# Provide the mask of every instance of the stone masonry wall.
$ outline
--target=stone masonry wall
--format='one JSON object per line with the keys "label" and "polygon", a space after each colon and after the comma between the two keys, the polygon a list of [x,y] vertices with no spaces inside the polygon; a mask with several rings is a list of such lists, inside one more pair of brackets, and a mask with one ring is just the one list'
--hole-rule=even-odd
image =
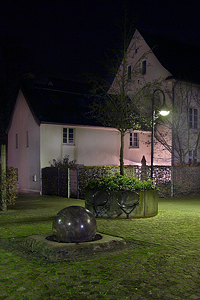
{"label": "stone masonry wall", "polygon": [[[43,169],[43,194],[53,194],[63,196],[68,196],[67,187],[70,186],[70,197],[76,197],[84,199],[85,195],[85,185],[88,180],[105,176],[113,175],[119,172],[119,166],[77,166],[76,170],[74,169],[71,171],[75,171],[75,182],[70,175],[71,180],[70,185],[68,183],[68,173],[64,172],[64,169],[58,171],[62,171],[59,177],[59,181],[52,176],[52,172],[57,174],[57,170],[54,168],[47,168]],[[192,167],[186,166],[182,167],[174,166],[173,168],[169,166],[154,166],[153,174],[154,182],[159,188],[158,193],[159,197],[169,197],[173,194],[175,196],[192,194],[200,192],[200,166]],[[140,167],[142,166],[125,166],[125,174],[128,176],[134,176],[142,180],[147,180],[150,176],[150,166]],[[46,188],[50,186],[50,191]],[[54,184],[51,183],[53,179]],[[54,189],[55,183],[56,185]]]}
{"label": "stone masonry wall", "polygon": [[[170,166],[154,166],[153,174],[154,180],[154,184],[156,184],[159,189],[158,193],[160,197],[170,197],[173,190],[173,196],[177,196],[187,194],[192,194],[200,192],[200,166],[194,167],[185,166],[183,167],[174,166],[173,168]],[[84,198],[84,188],[85,184],[88,180],[102,176],[112,175],[119,172],[119,166],[108,166],[86,167],[84,166],[79,169],[79,192],[80,198]],[[135,176],[142,180],[147,180],[150,176],[150,166],[143,167],[137,166],[125,166],[125,174],[128,176]]]}

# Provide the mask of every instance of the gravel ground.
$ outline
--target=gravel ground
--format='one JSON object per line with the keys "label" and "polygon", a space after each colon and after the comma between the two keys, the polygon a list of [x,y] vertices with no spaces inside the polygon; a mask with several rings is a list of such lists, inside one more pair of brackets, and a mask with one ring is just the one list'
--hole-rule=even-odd
{"label": "gravel ground", "polygon": [[8,212],[0,212],[0,300],[55,299],[165,299],[200,299],[200,194],[187,197],[159,199],[159,213],[156,217],[144,219],[117,220],[105,219],[97,219],[97,227],[99,232],[116,236],[122,237],[127,241],[128,245],[126,249],[92,255],[83,256],[70,261],[53,263],[34,253],[25,251],[21,245],[23,238],[30,235],[47,233],[51,232],[52,220],[59,210],[70,205],[79,205],[84,206],[84,201],[80,200],[43,196],[24,195],[19,197],[15,206],[9,208]]}

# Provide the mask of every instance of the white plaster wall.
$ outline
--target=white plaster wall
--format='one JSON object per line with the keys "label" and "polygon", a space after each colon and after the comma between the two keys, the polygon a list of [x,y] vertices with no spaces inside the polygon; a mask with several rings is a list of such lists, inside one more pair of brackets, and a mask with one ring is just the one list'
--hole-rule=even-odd
{"label": "white plaster wall", "polygon": [[53,159],[57,159],[62,157],[62,126],[50,124],[41,124],[40,127],[40,150],[41,148],[40,154],[41,168],[43,168],[49,166],[49,161]]}
{"label": "white plaster wall", "polygon": [[[136,30],[132,40],[128,48],[127,53],[128,53],[126,57],[125,68],[126,68],[130,65],[132,68],[132,77],[130,81],[130,85],[128,87],[128,94],[132,95],[132,91],[141,86],[142,88],[143,83],[148,82],[153,82],[153,80],[157,80],[164,81],[168,76],[172,75],[168,70],[164,68],[157,58],[153,53],[148,45],[138,30]],[[113,91],[119,88],[118,80],[120,82],[121,76],[117,74],[122,74],[123,67],[121,65],[109,91],[109,92],[113,93]],[[146,64],[147,66],[145,75],[142,75],[139,70],[141,66],[143,60],[146,60]],[[136,54],[135,51],[136,47],[138,49]]]}
{"label": "white plaster wall", "polygon": [[[63,127],[68,127],[64,125],[41,124],[41,168],[47,167],[52,159],[60,159],[69,154],[69,160],[76,160],[76,163],[88,166],[97,165],[119,165],[120,143],[120,135],[118,131],[112,128],[92,127],[87,126],[83,127],[77,126],[68,126],[75,129],[75,145],[67,145],[62,143],[62,137]],[[129,136],[128,132],[125,136],[124,159],[124,164],[140,164],[143,155],[145,155],[148,164],[150,164],[150,153],[151,149],[150,144],[150,132],[139,132],[139,148],[129,148]],[[160,164],[166,164],[166,157],[162,152],[162,159],[155,160],[155,163]]]}
{"label": "white plaster wall", "polygon": [[[200,132],[199,134],[200,124],[200,107],[199,103],[200,95],[200,86],[198,85],[192,84],[188,82],[182,82],[178,81],[180,82],[176,82],[175,89],[175,106],[179,109],[174,118],[178,120],[180,125],[178,128],[179,136],[180,141],[181,139],[182,152],[185,157],[185,163],[188,163],[189,159],[189,150],[197,150],[197,161],[200,162],[200,147],[199,138]],[[189,117],[188,112],[189,108],[197,109],[198,113],[198,122],[197,129],[189,128]],[[176,164],[178,161],[176,152],[175,148],[175,156],[174,160]],[[175,126],[175,136],[177,131]],[[177,124],[177,122],[174,123]]]}
{"label": "white plaster wall", "polygon": [[[154,165],[158,165],[169,166],[171,165],[171,152],[167,150],[164,146],[155,139],[154,140]],[[172,132],[168,133],[168,137],[166,138],[168,142],[168,145],[171,145],[171,133]]]}
{"label": "white plaster wall", "polygon": [[[27,104],[21,91],[20,91],[18,96],[13,115],[10,128],[8,134],[8,166],[12,166],[18,169],[18,174],[19,192],[40,192],[41,188],[40,175],[40,165],[39,146],[40,148],[39,139],[39,127],[32,115],[32,114]],[[27,147],[26,142],[26,131],[28,131],[29,141],[29,147]],[[18,149],[16,149],[16,134],[18,134]],[[36,175],[36,181],[33,181],[33,176]]]}
{"label": "white plaster wall", "polygon": [[[118,164],[119,160],[119,148],[120,138],[118,132],[114,130],[110,130],[102,128],[86,127],[61,125],[47,124],[41,124],[41,136],[40,140],[41,144],[41,168],[49,166],[49,162],[53,159],[62,159],[65,155],[69,155],[70,161],[75,159],[77,164],[92,165],[99,165],[114,164]],[[75,144],[71,145],[63,144],[62,141],[63,135],[62,137],[64,127],[69,127],[75,129]]]}
{"label": "white plaster wall", "polygon": [[117,165],[119,164],[119,156],[120,136],[117,130],[113,129],[97,128],[81,128],[77,129],[76,140],[76,145],[77,145],[75,153],[75,157],[78,163],[86,165]]}
{"label": "white plaster wall", "polygon": [[129,58],[130,61],[129,62],[130,64],[134,64],[144,53],[148,53],[150,50],[150,53],[143,59],[147,61],[147,71],[145,75],[143,75],[143,76],[146,81],[147,82],[152,81],[155,79],[159,79],[163,80],[167,77],[171,75],[171,73],[162,66],[162,65],[157,58],[153,53],[148,45],[137,29],[136,31],[133,38],[135,38],[135,36],[138,40],[138,45],[140,45],[142,46],[138,48],[138,52],[134,55],[132,56],[134,57],[133,59]]}
{"label": "white plaster wall", "polygon": [[[134,132],[138,132],[139,142],[139,148],[133,148],[129,147],[129,134],[128,132],[125,136],[125,144],[124,155],[125,161],[123,163],[132,165],[137,164],[141,165],[141,161],[144,154],[146,161],[147,165],[151,165],[151,132],[136,131]],[[171,155],[169,151],[168,151],[159,143],[158,143],[155,138],[154,143],[154,165],[171,165]]]}
{"label": "white plaster wall", "polygon": [[[164,68],[160,62],[151,50],[150,48],[138,30],[137,29],[133,37],[137,42],[136,43],[138,47],[138,51],[137,53],[133,52],[136,50],[132,49],[130,52],[130,54],[127,59],[127,65],[131,65],[132,67],[136,65],[139,60],[140,62],[139,63],[140,67],[141,65],[142,60],[146,60],[146,73],[145,75],[137,74],[136,78],[132,78],[135,79],[130,81],[129,92],[127,93],[131,96],[133,90],[133,94],[135,89],[142,88],[142,86],[146,83],[151,82],[151,83],[157,80],[162,83],[160,89],[165,93],[165,97],[166,103],[170,108],[171,106],[171,100],[168,95],[167,90],[169,93],[169,83],[164,80],[168,77],[172,75],[168,70]],[[140,60],[144,54],[144,58],[140,61]],[[162,100],[162,95],[160,95],[161,97],[161,102]],[[132,44],[133,43],[130,43],[130,48]],[[150,106],[151,108],[151,104],[150,102]],[[152,92],[153,94],[153,89]]]}
{"label": "white plaster wall", "polygon": [[[153,53],[148,45],[141,35],[138,30],[136,30],[127,52],[128,54],[126,57],[127,61],[125,63],[125,67],[132,66],[133,71],[137,69],[138,73],[133,72],[132,77],[129,84],[127,92],[130,96],[135,94],[138,89],[140,90],[144,84],[148,82],[153,82],[154,80],[158,80],[163,83],[161,88],[165,95],[166,104],[170,107],[172,106],[171,100],[168,95],[167,91],[171,93],[172,85],[164,80],[172,74],[169,71],[165,69]],[[151,145],[147,141],[148,139],[151,140],[151,132],[149,132],[147,137],[147,132],[140,136],[141,140],[140,145],[140,149],[134,149],[130,148],[129,150],[125,149],[125,152],[128,160],[141,161],[142,157],[140,151],[145,155],[147,162],[150,166]],[[154,148],[154,165],[171,165],[171,155],[169,151],[159,143],[155,139]],[[118,74],[122,74],[123,67],[120,66],[117,74],[109,91],[111,93],[118,89],[118,85],[117,81],[121,78]],[[141,68],[142,60],[146,60],[147,67],[145,76],[140,74],[139,69],[135,68],[136,64]],[[150,103],[146,103],[146,109],[151,109],[152,105],[151,98]],[[169,140],[169,144],[171,144],[171,133],[169,130],[167,138]],[[138,49],[136,54],[135,51],[136,47]],[[162,100],[162,94],[161,96],[161,102]]]}
{"label": "white plaster wall", "polygon": [[140,166],[143,155],[144,155],[146,160],[147,164],[150,164],[151,150],[150,142],[151,136],[150,132],[134,131],[138,133],[139,147],[140,148],[134,148],[130,147],[130,134],[127,132],[125,136],[125,140],[124,155],[125,160],[124,163],[130,165],[139,164]]}

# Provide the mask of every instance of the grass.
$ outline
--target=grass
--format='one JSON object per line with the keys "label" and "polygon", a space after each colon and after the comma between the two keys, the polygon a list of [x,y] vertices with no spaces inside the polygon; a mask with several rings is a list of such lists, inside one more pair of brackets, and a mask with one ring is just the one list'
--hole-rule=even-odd
{"label": "grass", "polygon": [[56,197],[44,196],[24,195],[20,195],[15,205],[13,206],[9,206],[7,212],[0,212],[0,238],[21,237],[37,234],[47,233],[52,232],[52,223],[55,216],[61,209],[67,206],[74,205],[79,205],[84,206],[84,201],[82,200],[71,199]]}
{"label": "grass", "polygon": [[47,233],[51,232],[52,221],[57,212],[66,206],[75,205],[84,206],[84,200],[69,199],[56,197],[20,195],[16,205],[9,208],[8,212],[0,212],[0,287],[1,291],[0,300],[29,300],[40,299],[44,300],[75,299],[122,299],[126,300],[139,299],[198,299],[200,295],[200,258],[199,254],[200,246],[199,240],[200,224],[200,195],[159,200],[159,213],[156,217],[145,219],[97,219],[97,227],[99,232],[123,237],[130,243],[127,249],[104,253],[100,253],[94,256],[90,255],[77,260],[53,263],[39,257],[34,253],[26,253],[20,248],[11,247],[13,241],[29,235]]}
{"label": "grass", "polygon": [[[140,240],[148,242],[158,243],[162,240],[167,245],[173,245],[175,240],[173,238],[175,238],[177,234],[182,235],[191,240],[190,244],[195,243],[198,238],[198,232],[200,232],[200,222],[198,222],[200,215],[200,195],[194,195],[189,197],[170,198],[160,199],[159,202],[159,213],[156,217],[143,219],[97,219],[97,227],[99,232],[122,237],[128,240]],[[67,206],[74,205],[84,206],[84,200],[62,198],[58,197],[21,195],[18,200],[15,206],[10,207],[8,212],[0,212],[0,225],[1,229],[0,234],[0,238],[21,237],[37,234],[52,233],[52,222],[54,217],[58,211]],[[178,233],[174,229],[174,228],[178,228]]]}

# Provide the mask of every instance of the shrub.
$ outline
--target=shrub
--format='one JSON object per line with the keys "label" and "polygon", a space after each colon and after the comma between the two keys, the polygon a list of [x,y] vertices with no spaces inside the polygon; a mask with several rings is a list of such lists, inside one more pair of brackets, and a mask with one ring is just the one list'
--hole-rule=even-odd
{"label": "shrub", "polygon": [[74,160],[70,161],[69,156],[70,155],[66,155],[64,158],[60,159],[54,159],[51,161],[49,161],[50,165],[50,167],[65,168],[72,167],[76,165],[76,160]]}
{"label": "shrub", "polygon": [[13,205],[15,204],[18,193],[18,185],[17,181],[18,173],[17,169],[16,169],[12,167],[7,167],[6,176],[6,197],[7,205]]}
{"label": "shrub", "polygon": [[124,176],[118,174],[108,177],[102,177],[98,179],[93,179],[87,182],[85,187],[91,189],[98,190],[115,191],[119,191],[123,190],[127,191],[144,190],[154,190],[157,188],[156,187],[151,179],[149,179],[146,181],[141,181],[135,177],[128,177],[124,175]]}
{"label": "shrub", "polygon": [[18,181],[17,183],[18,176],[18,172],[16,168],[10,167],[11,168],[7,168],[7,178],[6,176],[7,184],[7,204],[10,205],[14,205],[18,194]]}

